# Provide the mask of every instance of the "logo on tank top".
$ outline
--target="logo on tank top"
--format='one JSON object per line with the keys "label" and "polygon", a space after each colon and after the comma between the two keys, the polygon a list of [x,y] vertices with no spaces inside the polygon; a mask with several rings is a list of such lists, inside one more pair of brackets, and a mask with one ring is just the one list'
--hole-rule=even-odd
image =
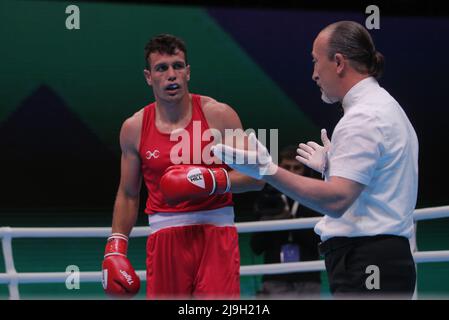
{"label": "logo on tank top", "polygon": [[198,167],[194,169],[190,170],[187,175],[187,179],[193,184],[198,187],[205,189],[205,184],[203,176],[203,175]]}
{"label": "logo on tank top", "polygon": [[160,155],[159,149],[158,151],[157,149],[153,151],[154,152],[148,151],[146,153],[146,159],[150,160],[151,159],[154,157],[154,158],[158,158]]}

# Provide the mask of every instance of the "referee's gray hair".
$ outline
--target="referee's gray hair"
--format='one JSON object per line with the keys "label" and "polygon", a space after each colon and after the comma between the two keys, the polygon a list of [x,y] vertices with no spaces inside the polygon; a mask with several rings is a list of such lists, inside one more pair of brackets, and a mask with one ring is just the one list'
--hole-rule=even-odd
{"label": "referee's gray hair", "polygon": [[363,26],[356,22],[352,21],[340,21],[329,25],[322,30],[329,32],[328,54],[329,60],[334,60],[335,54],[339,53],[349,60],[352,67],[360,73],[367,73],[379,79],[383,73],[384,65],[384,56],[378,51],[376,49],[370,34]]}

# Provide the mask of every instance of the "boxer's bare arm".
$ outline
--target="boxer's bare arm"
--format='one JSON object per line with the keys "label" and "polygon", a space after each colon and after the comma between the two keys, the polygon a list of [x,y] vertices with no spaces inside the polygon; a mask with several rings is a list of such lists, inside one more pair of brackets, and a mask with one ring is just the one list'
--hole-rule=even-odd
{"label": "boxer's bare arm", "polygon": [[[203,97],[204,101],[203,107],[203,111],[210,127],[219,130],[222,135],[222,138],[225,139],[225,129],[240,129],[241,133],[236,135],[234,142],[234,146],[242,148],[246,148],[247,144],[247,138],[244,134],[242,124],[239,117],[235,111],[228,105],[220,103],[213,99],[208,97]],[[231,184],[231,193],[241,193],[251,191],[258,191],[262,189],[266,183],[261,180],[254,179],[232,169],[229,173]]]}
{"label": "boxer's bare arm", "polygon": [[141,167],[140,158],[138,152],[138,146],[140,142],[140,135],[142,119],[142,112],[140,111],[125,121],[122,126],[120,134],[120,144],[122,153],[121,158],[121,173],[120,182],[114,206],[112,228],[112,233],[121,233],[128,236],[136,222],[139,206],[139,198],[142,181]]}

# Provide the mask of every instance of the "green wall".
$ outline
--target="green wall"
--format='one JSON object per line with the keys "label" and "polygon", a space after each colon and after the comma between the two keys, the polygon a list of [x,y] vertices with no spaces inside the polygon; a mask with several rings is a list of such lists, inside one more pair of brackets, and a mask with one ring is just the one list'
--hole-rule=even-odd
{"label": "green wall", "polygon": [[237,110],[245,128],[280,128],[280,144],[294,143],[318,134],[318,130],[313,124],[287,96],[215,21],[200,7],[165,6],[97,3],[83,2],[79,3],[81,25],[79,30],[66,30],[65,25],[65,9],[68,5],[77,2],[4,0],[0,5],[0,36],[8,46],[2,46],[0,53],[2,64],[0,99],[0,122],[5,121],[20,103],[41,85],[48,86],[65,101],[66,105],[112,149],[118,150],[118,134],[122,121],[153,100],[152,91],[147,85],[143,78],[144,60],[144,46],[151,37],[160,33],[172,33],[184,39],[188,47],[188,56],[192,74],[190,84],[191,92],[211,96],[230,105]]}

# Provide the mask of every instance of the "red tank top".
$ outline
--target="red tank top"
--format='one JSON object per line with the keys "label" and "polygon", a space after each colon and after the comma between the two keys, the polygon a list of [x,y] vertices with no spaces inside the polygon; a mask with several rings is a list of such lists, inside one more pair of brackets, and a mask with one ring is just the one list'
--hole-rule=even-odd
{"label": "red tank top", "polygon": [[[143,120],[142,125],[139,152],[141,160],[141,165],[144,181],[148,191],[148,197],[145,210],[146,214],[153,214],[159,212],[186,212],[193,211],[210,210],[233,205],[232,196],[230,192],[220,195],[214,195],[200,199],[193,200],[182,202],[175,206],[170,206],[164,202],[159,187],[160,178],[169,166],[180,163],[173,163],[170,157],[170,153],[174,152],[178,154],[178,162],[181,158],[188,161],[188,164],[205,166],[206,167],[221,167],[229,169],[226,165],[220,164],[205,164],[213,157],[210,149],[213,138],[206,139],[207,135],[203,136],[203,134],[209,127],[201,107],[201,95],[191,94],[192,102],[192,119],[175,141],[170,141],[170,134],[166,133],[162,133],[156,128],[155,121],[156,114],[154,102],[144,108]],[[208,146],[204,156],[203,150]]]}

